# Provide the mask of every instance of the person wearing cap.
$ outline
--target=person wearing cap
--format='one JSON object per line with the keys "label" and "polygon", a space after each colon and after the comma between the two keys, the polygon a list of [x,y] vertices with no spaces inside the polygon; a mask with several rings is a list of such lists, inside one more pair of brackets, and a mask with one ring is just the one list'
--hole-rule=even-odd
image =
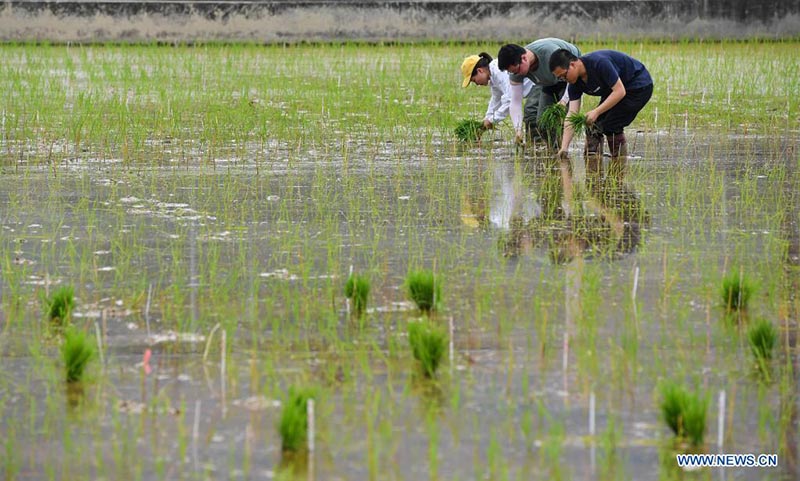
{"label": "person wearing cap", "polygon": [[[498,66],[500,70],[508,72],[512,95],[510,107],[510,115],[515,126],[522,125],[523,119],[530,140],[544,139],[551,147],[557,148],[558,136],[554,131],[545,131],[538,126],[542,113],[551,105],[558,101],[565,103],[566,82],[555,77],[549,69],[550,56],[557,50],[565,48],[577,56],[581,55],[580,50],[574,45],[559,38],[544,38],[535,41],[524,47],[514,44],[507,44],[501,47],[498,54]],[[522,84],[525,78],[530,79],[534,84],[525,104],[524,120],[522,116]],[[522,127],[516,129],[516,140],[519,144],[524,142]]]}
{"label": "person wearing cap", "polygon": [[[563,49],[553,52],[549,62],[549,67],[553,75],[569,83],[568,92],[569,100],[568,115],[580,111],[582,94],[601,97],[598,106],[586,113],[587,124],[596,128],[588,129],[584,153],[587,159],[596,163],[602,156],[602,141],[605,134],[612,159],[624,162],[627,155],[624,127],[630,125],[652,96],[653,88],[653,81],[647,69],[640,61],[621,52],[610,50],[600,50],[578,57],[569,50]],[[558,156],[565,158],[575,131],[569,123],[565,121],[561,145]]]}
{"label": "person wearing cap", "polygon": [[[483,121],[483,129],[490,129],[508,116],[511,99],[511,90],[507,73],[500,71],[497,65],[498,61],[486,52],[482,52],[478,55],[471,55],[465,58],[461,66],[463,77],[462,87],[465,88],[472,82],[480,86],[490,85],[491,91],[491,97]],[[526,97],[534,84],[526,78],[522,90],[522,96]]]}

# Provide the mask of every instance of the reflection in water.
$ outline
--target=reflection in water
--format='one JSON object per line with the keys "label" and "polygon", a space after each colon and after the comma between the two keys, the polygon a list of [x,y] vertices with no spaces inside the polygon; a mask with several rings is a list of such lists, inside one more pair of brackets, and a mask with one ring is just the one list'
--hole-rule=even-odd
{"label": "reflection in water", "polygon": [[66,384],[66,399],[69,413],[74,413],[77,409],[81,407],[85,401],[85,391],[83,383],[79,382],[74,382]]}
{"label": "reflection in water", "polygon": [[[639,197],[627,183],[625,159],[620,158],[611,160],[606,169],[602,162],[579,165],[586,174],[582,176],[576,175],[569,160],[542,160],[512,164],[497,164],[492,173],[492,194],[472,199],[467,224],[495,229],[499,232],[497,245],[501,254],[509,258],[515,258],[538,249],[554,264],[565,264],[565,324],[562,341],[562,391],[569,393],[568,379],[570,356],[570,343],[576,332],[576,325],[582,314],[582,297],[585,259],[594,257],[612,259],[633,252],[642,241],[641,230],[649,225],[650,217]],[[489,199],[482,202],[477,199]]]}
{"label": "reflection in water", "polygon": [[[781,439],[779,453],[780,466],[787,479],[800,479],[800,450],[798,446],[798,425],[800,421],[798,414],[798,403],[800,403],[800,353],[797,348],[798,322],[800,315],[800,245],[800,219],[798,213],[796,182],[786,182],[786,200],[783,204],[782,232],[786,239],[784,297],[785,306],[782,310],[785,316],[783,320],[784,344],[788,358],[785,367],[787,371],[784,375],[788,382],[782,383],[780,397],[781,419]],[[789,179],[797,179],[797,172],[789,175]]]}
{"label": "reflection in water", "polygon": [[513,165],[497,165],[494,171],[493,183],[496,187],[496,191],[491,201],[491,207],[489,213],[489,220],[492,225],[507,231],[512,226],[525,225],[538,214],[539,216],[541,210],[537,204],[528,194],[530,192],[526,189],[524,176],[514,174]]}
{"label": "reflection in water", "polygon": [[583,310],[582,297],[584,270],[584,261],[583,256],[575,255],[567,265],[565,271],[565,326],[563,334],[562,372],[563,380],[563,391],[568,393],[569,351],[570,338],[575,334],[576,323],[579,319]]}
{"label": "reflection in water", "polygon": [[279,479],[283,479],[297,481],[305,481],[313,479],[313,466],[310,455],[308,451],[303,450],[298,452],[292,452],[286,451],[282,452],[277,472]]}
{"label": "reflection in water", "polygon": [[516,257],[538,247],[545,248],[552,262],[558,264],[566,263],[578,256],[614,258],[634,251],[641,241],[641,228],[649,226],[650,218],[639,197],[625,181],[626,167],[624,161],[613,160],[604,171],[602,164],[593,164],[583,179],[575,177],[571,163],[565,160],[540,164],[530,163],[519,166],[504,164],[496,166],[493,178],[493,194],[489,204],[488,223],[499,230],[498,248],[505,257]]}

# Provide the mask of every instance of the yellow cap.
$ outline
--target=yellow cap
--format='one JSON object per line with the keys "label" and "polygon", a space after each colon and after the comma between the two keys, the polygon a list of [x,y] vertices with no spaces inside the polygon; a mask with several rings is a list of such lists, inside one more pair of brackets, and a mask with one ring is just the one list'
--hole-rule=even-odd
{"label": "yellow cap", "polygon": [[472,55],[467,57],[466,57],[461,66],[461,70],[464,77],[462,84],[463,89],[467,87],[471,81],[472,73],[476,65],[481,58],[479,55]]}

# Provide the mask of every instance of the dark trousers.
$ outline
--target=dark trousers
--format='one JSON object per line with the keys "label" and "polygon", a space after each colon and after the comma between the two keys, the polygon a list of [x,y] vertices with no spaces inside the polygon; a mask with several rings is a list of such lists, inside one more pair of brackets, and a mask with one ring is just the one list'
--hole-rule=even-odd
{"label": "dark trousers", "polygon": [[[625,97],[616,105],[609,110],[598,117],[597,125],[601,132],[606,135],[618,134],[622,133],[624,128],[631,124],[639,112],[647,103],[652,96],[653,88],[652,84],[648,86],[640,89],[626,91]],[[601,103],[607,98],[603,97]]]}
{"label": "dark trousers", "polygon": [[547,140],[549,145],[556,146],[560,139],[557,132],[544,132],[538,127],[539,120],[543,112],[550,106],[558,101],[563,96],[567,84],[564,82],[560,82],[554,85],[543,87],[539,85],[534,85],[526,100],[523,119],[529,135],[531,139],[543,139]]}

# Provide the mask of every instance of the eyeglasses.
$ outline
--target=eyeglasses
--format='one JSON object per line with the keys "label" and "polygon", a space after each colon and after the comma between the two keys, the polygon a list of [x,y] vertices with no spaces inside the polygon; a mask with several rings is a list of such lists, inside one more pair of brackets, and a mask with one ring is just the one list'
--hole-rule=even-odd
{"label": "eyeglasses", "polygon": [[569,70],[571,67],[571,62],[567,67],[562,74],[558,75],[556,75],[556,79],[560,81],[567,81],[567,74]]}

